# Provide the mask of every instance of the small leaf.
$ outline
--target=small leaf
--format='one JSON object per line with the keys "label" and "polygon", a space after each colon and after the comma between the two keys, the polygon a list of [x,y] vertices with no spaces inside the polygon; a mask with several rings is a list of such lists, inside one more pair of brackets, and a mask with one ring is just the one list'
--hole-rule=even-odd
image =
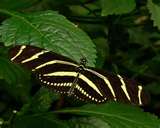
{"label": "small leaf", "polygon": [[101,0],[102,11],[101,14],[102,16],[106,16],[116,14],[120,15],[118,14],[123,14],[131,12],[135,7],[136,6],[135,1],[136,0]]}
{"label": "small leaf", "polygon": [[70,127],[71,128],[111,128],[109,125],[109,124],[102,120],[98,118],[92,117],[85,117],[81,118],[76,119],[78,118],[76,118],[69,120],[68,123]]}
{"label": "small leaf", "polygon": [[84,56],[85,57],[86,57],[88,61],[88,65],[93,66],[95,65],[96,53],[95,45],[93,43],[86,33],[85,33],[75,25],[69,21],[63,16],[53,11],[47,11],[28,14],[22,14],[6,11],[2,11],[12,16],[14,16],[13,17],[4,21],[3,24],[0,29],[0,34],[2,37],[2,41],[6,43],[4,44],[7,46],[18,44],[28,44],[36,46],[50,50],[61,54],[69,57],[79,62],[80,58]]}
{"label": "small leaf", "polygon": [[33,97],[30,101],[30,102],[24,105],[23,106],[18,114],[19,115],[24,115],[30,113],[40,113],[44,112],[43,113],[48,111],[52,104],[52,103],[58,99],[59,99],[60,94],[59,96],[57,93],[55,93],[47,88],[43,87],[39,89],[39,90]]}
{"label": "small leaf", "polygon": [[151,14],[151,18],[153,21],[154,26],[157,26],[159,30],[160,28],[160,12],[159,14],[160,10],[160,6],[156,4],[153,3],[152,0],[148,0],[147,6],[149,10],[149,11]]}
{"label": "small leaf", "polygon": [[127,128],[159,128],[160,126],[160,122],[157,117],[148,113],[142,112],[140,108],[137,108],[132,106],[115,103],[105,103],[107,104],[93,105],[87,105],[82,107],[76,108],[72,108],[63,110],[55,111],[58,113],[68,113],[77,114],[85,116],[89,116],[98,117],[102,119],[106,122],[110,124],[112,128],[122,128],[120,127]]}
{"label": "small leaf", "polygon": [[159,69],[160,61],[160,54],[158,54],[156,55],[151,59],[149,60],[147,64],[149,68],[150,72],[154,73],[155,75],[159,76],[160,74],[159,70],[156,69]]}
{"label": "small leaf", "polygon": [[108,40],[104,38],[100,37],[96,38],[93,40],[96,46],[97,50],[97,57],[98,55],[97,59],[96,63],[97,61],[96,66],[98,68],[102,68],[106,60],[109,56],[109,51]]}
{"label": "small leaf", "polygon": [[18,116],[14,119],[13,124],[13,128],[27,128],[31,127],[36,128],[54,128],[52,127],[59,128],[68,128],[67,124],[63,121],[58,120],[53,113],[41,113],[32,115],[24,116]]}
{"label": "small leaf", "polygon": [[58,95],[55,95],[57,94],[51,91],[47,88],[42,87],[36,94],[33,99],[31,103],[30,110],[35,113],[40,112],[44,112],[48,111],[48,110],[50,107],[52,102],[58,99],[59,98]]}
{"label": "small leaf", "polygon": [[150,46],[151,41],[150,43],[150,37],[151,37],[149,32],[148,32],[142,29],[144,28],[141,27],[131,27],[133,28],[128,28],[129,38],[130,43],[134,43],[139,44],[145,46]]}
{"label": "small leaf", "polygon": [[74,15],[88,15],[89,14],[89,10],[86,10],[88,9],[81,7],[83,6],[77,5],[72,5],[70,6],[69,7],[69,8],[73,14]]}

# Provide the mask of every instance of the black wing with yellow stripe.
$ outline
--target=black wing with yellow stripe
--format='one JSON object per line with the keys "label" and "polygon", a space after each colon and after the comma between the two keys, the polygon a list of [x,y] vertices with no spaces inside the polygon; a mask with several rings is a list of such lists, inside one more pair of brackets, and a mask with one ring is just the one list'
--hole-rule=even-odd
{"label": "black wing with yellow stripe", "polygon": [[113,75],[103,71],[97,69],[86,67],[83,68],[84,72],[77,72],[77,68],[79,67],[79,64],[72,60],[68,58],[47,50],[32,46],[26,45],[19,45],[12,48],[11,49],[9,53],[12,62],[20,64],[35,73],[39,81],[48,87],[52,89],[57,92],[64,94],[67,94],[70,89],[72,88],[74,79],[78,79],[77,80],[74,86],[73,96],[80,100],[85,101],[90,101],[98,103],[102,103],[106,101],[112,100],[122,102],[134,104],[139,105],[144,105],[148,103],[148,96],[144,91],[142,86],[135,81],[123,77],[118,74],[117,75]]}

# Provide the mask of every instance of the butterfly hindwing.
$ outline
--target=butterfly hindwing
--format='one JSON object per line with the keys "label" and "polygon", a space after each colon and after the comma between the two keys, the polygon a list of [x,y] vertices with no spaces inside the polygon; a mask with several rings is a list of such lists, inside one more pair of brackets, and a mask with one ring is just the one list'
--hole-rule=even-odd
{"label": "butterfly hindwing", "polygon": [[[70,89],[72,84],[78,73],[75,71],[76,67],[72,65],[60,64],[55,65],[52,64],[47,66],[47,69],[44,67],[38,70],[38,74],[41,73],[39,76],[40,81],[52,88],[52,87],[57,91],[62,93],[66,93],[67,94],[69,90]],[[99,90],[98,86],[97,86],[84,74],[80,74],[78,78],[78,80],[75,86],[74,92],[73,96],[82,100],[92,101],[96,102],[100,102],[104,101],[104,97],[103,96]],[[58,84],[58,88],[57,86]]]}

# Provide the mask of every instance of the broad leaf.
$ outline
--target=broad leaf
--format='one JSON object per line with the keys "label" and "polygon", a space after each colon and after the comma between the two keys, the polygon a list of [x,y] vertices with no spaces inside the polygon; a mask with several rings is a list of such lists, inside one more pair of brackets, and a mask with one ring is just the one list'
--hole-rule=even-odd
{"label": "broad leaf", "polygon": [[98,117],[100,118],[111,125],[112,128],[150,128],[159,128],[160,126],[160,121],[154,116],[148,113],[142,112],[141,109],[132,106],[120,104],[114,103],[106,103],[108,104],[94,105],[88,105],[81,107],[77,108],[73,108],[62,110],[57,111],[57,113],[68,113],[77,114],[85,116],[89,116]]}
{"label": "broad leaf", "polygon": [[135,5],[135,0],[101,0],[102,11],[101,14],[102,16],[106,16],[116,14],[123,14],[131,12],[135,7],[136,3]]}
{"label": "broad leaf", "polygon": [[33,45],[47,49],[64,55],[69,57],[79,62],[80,58],[82,57],[86,57],[88,61],[88,65],[93,66],[94,66],[96,55],[96,51],[95,46],[89,37],[80,29],[75,25],[69,21],[63,16],[53,11],[47,11],[28,14],[22,14],[5,11],[2,12],[12,15],[12,18],[8,19],[3,22],[3,24],[0,29],[0,34],[2,37],[2,41],[6,43],[5,44],[6,46],[18,44],[28,44]]}
{"label": "broad leaf", "polygon": [[157,26],[159,30],[160,28],[160,12],[159,14],[160,10],[160,6],[156,4],[153,3],[152,0],[148,0],[147,6],[149,10],[149,11],[151,14],[151,19],[153,20],[154,26]]}

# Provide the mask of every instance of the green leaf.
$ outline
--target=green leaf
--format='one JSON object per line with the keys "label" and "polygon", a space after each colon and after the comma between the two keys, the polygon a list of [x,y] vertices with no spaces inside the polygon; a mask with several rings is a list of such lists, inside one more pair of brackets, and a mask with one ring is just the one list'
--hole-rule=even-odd
{"label": "green leaf", "polygon": [[41,112],[45,112],[49,110],[48,109],[50,108],[52,102],[58,99],[59,98],[58,95],[55,95],[57,94],[51,91],[47,88],[42,87],[36,94],[33,99],[31,103],[30,110],[35,113]]}
{"label": "green leaf", "polygon": [[23,9],[29,7],[33,4],[39,0],[31,0],[33,1],[28,0],[22,1],[24,0],[1,0],[0,7],[0,8],[11,9],[17,9],[15,10],[19,9]]}
{"label": "green leaf", "polygon": [[109,51],[108,40],[105,38],[100,37],[96,38],[93,40],[96,46],[97,50],[97,57],[98,55],[97,60],[96,67],[98,68],[102,68],[107,58],[109,58]]}
{"label": "green leaf", "polygon": [[53,102],[60,98],[60,97],[61,96],[56,93],[52,91],[45,87],[41,87],[38,91],[33,97],[30,101],[30,102],[24,105],[23,106],[18,114],[19,115],[24,115],[30,113],[40,113],[44,112],[43,113],[48,111],[51,106]]}
{"label": "green leaf", "polygon": [[0,79],[4,79],[7,83],[11,85],[20,84],[26,83],[26,81],[29,81],[30,77],[29,78],[29,73],[25,72],[22,68],[17,65],[11,63],[8,59],[1,57],[0,58]]}
{"label": "green leaf", "polygon": [[71,5],[70,7],[69,5],[69,9],[72,11],[73,15],[88,15],[89,14],[89,10],[88,10],[85,8],[79,5]]}
{"label": "green leaf", "polygon": [[4,121],[1,117],[0,120],[0,127],[4,122]]}
{"label": "green leaf", "polygon": [[30,73],[26,71],[17,65],[11,63],[8,59],[1,57],[0,58],[0,79],[4,80],[6,83],[3,84],[3,87],[8,91],[10,95],[12,95],[15,99],[20,100],[23,102],[29,101],[27,100],[30,98],[30,94],[29,96],[31,86],[30,81]]}
{"label": "green leaf", "polygon": [[63,16],[53,11],[47,11],[34,13],[26,14],[22,14],[5,11],[3,11],[3,12],[12,16],[12,18],[8,19],[3,22],[3,24],[0,29],[0,34],[2,37],[2,41],[5,42],[5,45],[8,46],[15,44],[28,44],[33,45],[44,48],[69,57],[79,62],[80,58],[84,56],[85,57],[86,57],[88,61],[88,65],[93,66],[95,65],[96,53],[95,45],[93,43],[86,33],[85,33],[75,25],[69,21]]}
{"label": "green leaf", "polygon": [[149,10],[149,11],[151,14],[151,18],[153,21],[154,26],[157,26],[159,30],[160,28],[160,12],[159,14],[160,10],[160,6],[156,4],[153,3],[152,0],[148,0],[147,6]]}
{"label": "green leaf", "polygon": [[155,75],[159,76],[160,74],[159,70],[156,69],[159,69],[160,61],[160,54],[158,54],[156,55],[151,59],[149,60],[147,64],[149,68],[150,72],[154,73]]}
{"label": "green leaf", "polygon": [[52,127],[59,128],[68,128],[67,124],[63,121],[58,120],[53,113],[40,113],[38,114],[31,115],[25,116],[17,116],[13,122],[13,128],[30,128],[28,127],[37,128],[54,128]]}
{"label": "green leaf", "polygon": [[79,119],[75,118],[74,118],[68,121],[68,123],[70,127],[71,128],[111,128],[108,123],[107,123],[99,118],[91,117],[85,117],[81,118],[77,118]]}
{"label": "green leaf", "polygon": [[101,0],[101,4],[102,10],[101,14],[102,16],[106,16],[116,14],[116,15],[128,13],[132,11],[135,7],[136,6],[135,1],[136,0]]}
{"label": "green leaf", "polygon": [[81,107],[77,108],[73,108],[56,111],[58,113],[69,113],[82,115],[89,116],[98,117],[102,119],[104,121],[110,124],[112,128],[150,128],[159,128],[160,126],[160,122],[157,117],[148,113],[142,112],[143,111],[139,108],[127,105],[120,104],[116,103],[105,103],[107,104],[93,105],[88,105]]}

